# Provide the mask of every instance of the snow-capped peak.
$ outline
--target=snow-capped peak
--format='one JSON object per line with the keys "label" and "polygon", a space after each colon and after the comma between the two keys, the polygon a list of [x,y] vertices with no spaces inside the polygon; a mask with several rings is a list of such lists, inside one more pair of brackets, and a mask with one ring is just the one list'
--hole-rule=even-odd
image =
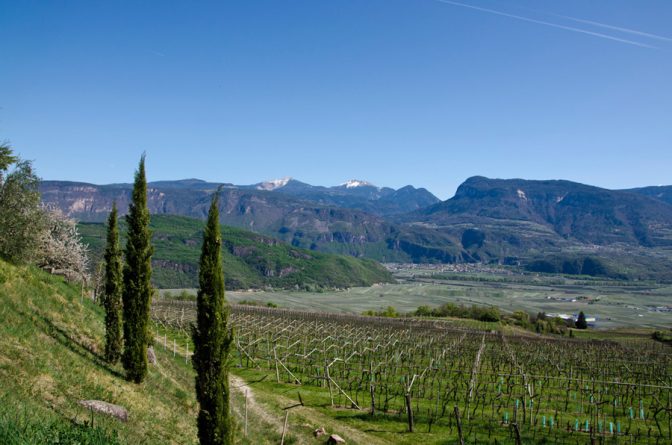
{"label": "snow-capped peak", "polygon": [[276,179],[268,181],[263,182],[257,185],[256,188],[258,190],[262,190],[271,191],[286,186],[291,179],[293,178],[289,177],[283,177],[285,178]]}
{"label": "snow-capped peak", "polygon": [[352,188],[368,186],[375,187],[374,185],[366,181],[353,179],[341,184],[341,186],[345,186],[347,188]]}

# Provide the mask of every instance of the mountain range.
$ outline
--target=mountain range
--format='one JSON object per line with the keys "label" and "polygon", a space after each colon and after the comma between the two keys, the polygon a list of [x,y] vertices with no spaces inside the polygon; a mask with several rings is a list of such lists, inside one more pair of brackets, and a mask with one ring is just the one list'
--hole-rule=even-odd
{"label": "mountain range", "polygon": [[[467,179],[458,189],[454,197],[441,201],[425,189],[408,186],[398,189],[377,187],[363,180],[353,180],[334,187],[315,186],[288,178],[241,186],[206,182],[195,179],[149,183],[149,207],[152,214],[171,214],[205,218],[211,193],[221,188],[221,223],[251,230],[280,239],[296,247],[368,257],[382,261],[445,262],[494,262],[527,265],[558,257],[581,262],[588,256],[603,258],[614,275],[646,278],[672,257],[672,186],[650,187],[627,190],[610,190],[563,180],[536,181],[520,179],[491,179],[477,176]],[[44,181],[41,186],[43,201],[82,221],[103,221],[115,199],[123,213],[128,206],[131,184],[97,185],[58,181]]]}
{"label": "mountain range", "polygon": [[387,187],[378,187],[366,181],[360,180],[350,180],[338,186],[329,187],[315,186],[290,178],[284,178],[277,180],[264,182],[250,186],[257,190],[275,191],[290,196],[324,205],[341,207],[362,210],[378,216],[390,216],[410,212],[440,202],[438,198],[424,188],[418,188],[408,185],[397,190]]}

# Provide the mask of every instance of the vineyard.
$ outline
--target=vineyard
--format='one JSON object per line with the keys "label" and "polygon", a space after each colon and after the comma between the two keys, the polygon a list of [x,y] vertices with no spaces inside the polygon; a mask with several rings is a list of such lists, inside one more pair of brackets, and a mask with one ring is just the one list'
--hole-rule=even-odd
{"label": "vineyard", "polygon": [[[311,387],[323,392],[334,409],[352,409],[375,421],[382,418],[403,422],[409,432],[440,432],[443,443],[449,438],[466,443],[644,443],[657,444],[672,443],[672,358],[669,347],[653,342],[622,343],[519,335],[505,335],[499,332],[470,329],[445,321],[426,321],[408,318],[392,319],[294,311],[233,305],[231,318],[235,331],[236,352],[231,365],[265,372],[270,378],[291,387]],[[191,302],[162,302],[154,305],[152,315],[166,347],[168,332],[176,334],[181,340],[172,339],[172,347],[190,350],[187,332],[195,317],[195,305]]]}

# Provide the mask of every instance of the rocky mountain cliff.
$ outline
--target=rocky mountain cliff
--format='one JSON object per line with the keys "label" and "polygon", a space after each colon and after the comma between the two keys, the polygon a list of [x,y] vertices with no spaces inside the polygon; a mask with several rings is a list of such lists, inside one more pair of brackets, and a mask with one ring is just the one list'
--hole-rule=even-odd
{"label": "rocky mountain cliff", "polygon": [[514,235],[515,227],[525,228],[519,232],[518,238],[526,237],[524,232],[536,226],[550,238],[587,244],[608,245],[617,243],[647,247],[672,245],[672,206],[649,197],[625,191],[614,191],[563,180],[545,181],[488,179],[483,177],[471,177],[461,185],[453,198],[405,216],[406,220],[430,223],[443,226],[468,223],[475,227],[485,225],[506,226]]}
{"label": "rocky mountain cliff", "polygon": [[[387,239],[394,233],[394,228],[380,217],[359,210],[338,207],[306,200],[280,193],[248,187],[224,186],[221,191],[221,223],[242,228],[276,237],[297,247],[391,260],[407,259],[391,254],[378,254],[387,249]],[[108,215],[115,199],[122,215],[127,211],[132,188],[131,184],[98,185],[58,181],[43,181],[40,190],[45,204],[59,208],[70,216],[84,222],[103,222]],[[148,206],[151,213],[159,215],[179,215],[204,219],[207,214],[211,195],[220,185],[200,181],[188,180],[153,183],[148,184]]]}
{"label": "rocky mountain cliff", "polygon": [[[410,186],[397,190],[376,187],[363,181],[352,181],[336,187],[311,186],[289,178],[246,186],[222,185],[221,218],[224,224],[248,229],[278,238],[296,247],[368,257],[383,261],[446,262],[492,262],[522,264],[553,256],[553,264],[562,264],[562,258],[579,255],[595,255],[609,258],[620,264],[637,264],[615,268],[629,273],[633,270],[646,271],[668,262],[672,256],[672,205],[663,200],[665,189],[656,188],[655,198],[649,190],[614,191],[563,180],[540,181],[471,177],[461,185],[453,198],[439,203],[432,195]],[[123,212],[128,204],[131,186],[123,184],[101,186],[79,183],[44,181],[41,190],[44,201],[83,221],[103,221],[115,199]],[[193,180],[149,183],[149,207],[152,214],[171,214],[202,218],[206,215],[211,193],[221,185]],[[412,212],[399,213],[410,207]]]}
{"label": "rocky mountain cliff", "polygon": [[[567,181],[533,181],[518,179],[490,179],[482,177],[471,177],[461,185],[452,199],[396,218],[402,229],[402,241],[423,244],[422,239],[429,239],[435,257],[439,260],[446,251],[465,261],[495,262],[515,264],[545,264],[541,271],[586,270],[602,270],[604,275],[633,277],[658,276],[670,276],[666,271],[672,258],[672,205],[631,191],[614,191]],[[610,264],[592,268],[573,267],[576,264],[591,263],[593,256],[605,259]]]}

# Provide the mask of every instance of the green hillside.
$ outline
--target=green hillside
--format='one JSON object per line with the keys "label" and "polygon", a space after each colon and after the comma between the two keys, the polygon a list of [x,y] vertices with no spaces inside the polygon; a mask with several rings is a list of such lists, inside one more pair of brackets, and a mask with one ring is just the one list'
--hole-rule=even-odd
{"label": "green hillside", "polygon": [[[374,283],[391,281],[391,276],[381,265],[372,260],[355,258],[348,256],[327,254],[296,248],[277,240],[240,229],[222,225],[224,269],[227,289],[241,289],[270,287],[279,288],[296,288],[312,290],[319,288],[340,288],[358,286],[368,286]],[[188,288],[197,286],[197,268],[202,240],[203,221],[179,216],[153,215],[151,222],[155,252],[153,258],[153,283],[160,288]],[[93,255],[97,260],[101,257],[105,240],[105,226],[100,223],[80,223],[79,228],[85,243],[89,244]],[[125,233],[125,223],[121,220],[121,232]]]}
{"label": "green hillside", "polygon": [[[197,444],[196,424],[197,408],[194,393],[194,372],[185,359],[185,332],[153,326],[157,364],[149,366],[147,378],[141,385],[125,381],[121,365],[111,366],[103,361],[104,341],[104,318],[102,309],[74,286],[65,283],[62,279],[31,267],[17,267],[0,260],[0,445],[102,445],[135,444],[144,445]],[[282,408],[296,404],[297,394],[272,381],[272,371],[238,369],[232,362],[231,387],[237,445],[268,445],[280,443],[286,411]],[[327,409],[323,395],[318,397],[306,388],[300,387],[305,401],[311,405],[292,411],[284,443],[300,445],[325,442],[314,438],[312,432],[321,426],[341,434],[352,444],[386,445],[397,441],[380,439],[358,429],[361,422],[352,422]],[[99,400],[122,406],[128,410],[128,421],[124,422],[100,413],[92,413],[78,403],[83,400]],[[246,410],[248,414],[247,438],[244,428]],[[175,340],[178,352],[173,355],[172,346]]]}
{"label": "green hillside", "polygon": [[[0,386],[0,444],[42,443],[194,443],[196,406],[193,394],[193,378],[189,366],[159,350],[159,366],[152,367],[145,383],[138,385],[126,382],[120,365],[110,366],[102,360],[104,329],[102,309],[87,298],[82,298],[79,290],[65,283],[62,279],[28,267],[15,267],[0,260]],[[79,405],[79,400],[97,399],[125,406],[129,411],[129,421],[124,423],[99,414],[94,416],[94,430],[84,424],[91,421],[91,413]]]}

